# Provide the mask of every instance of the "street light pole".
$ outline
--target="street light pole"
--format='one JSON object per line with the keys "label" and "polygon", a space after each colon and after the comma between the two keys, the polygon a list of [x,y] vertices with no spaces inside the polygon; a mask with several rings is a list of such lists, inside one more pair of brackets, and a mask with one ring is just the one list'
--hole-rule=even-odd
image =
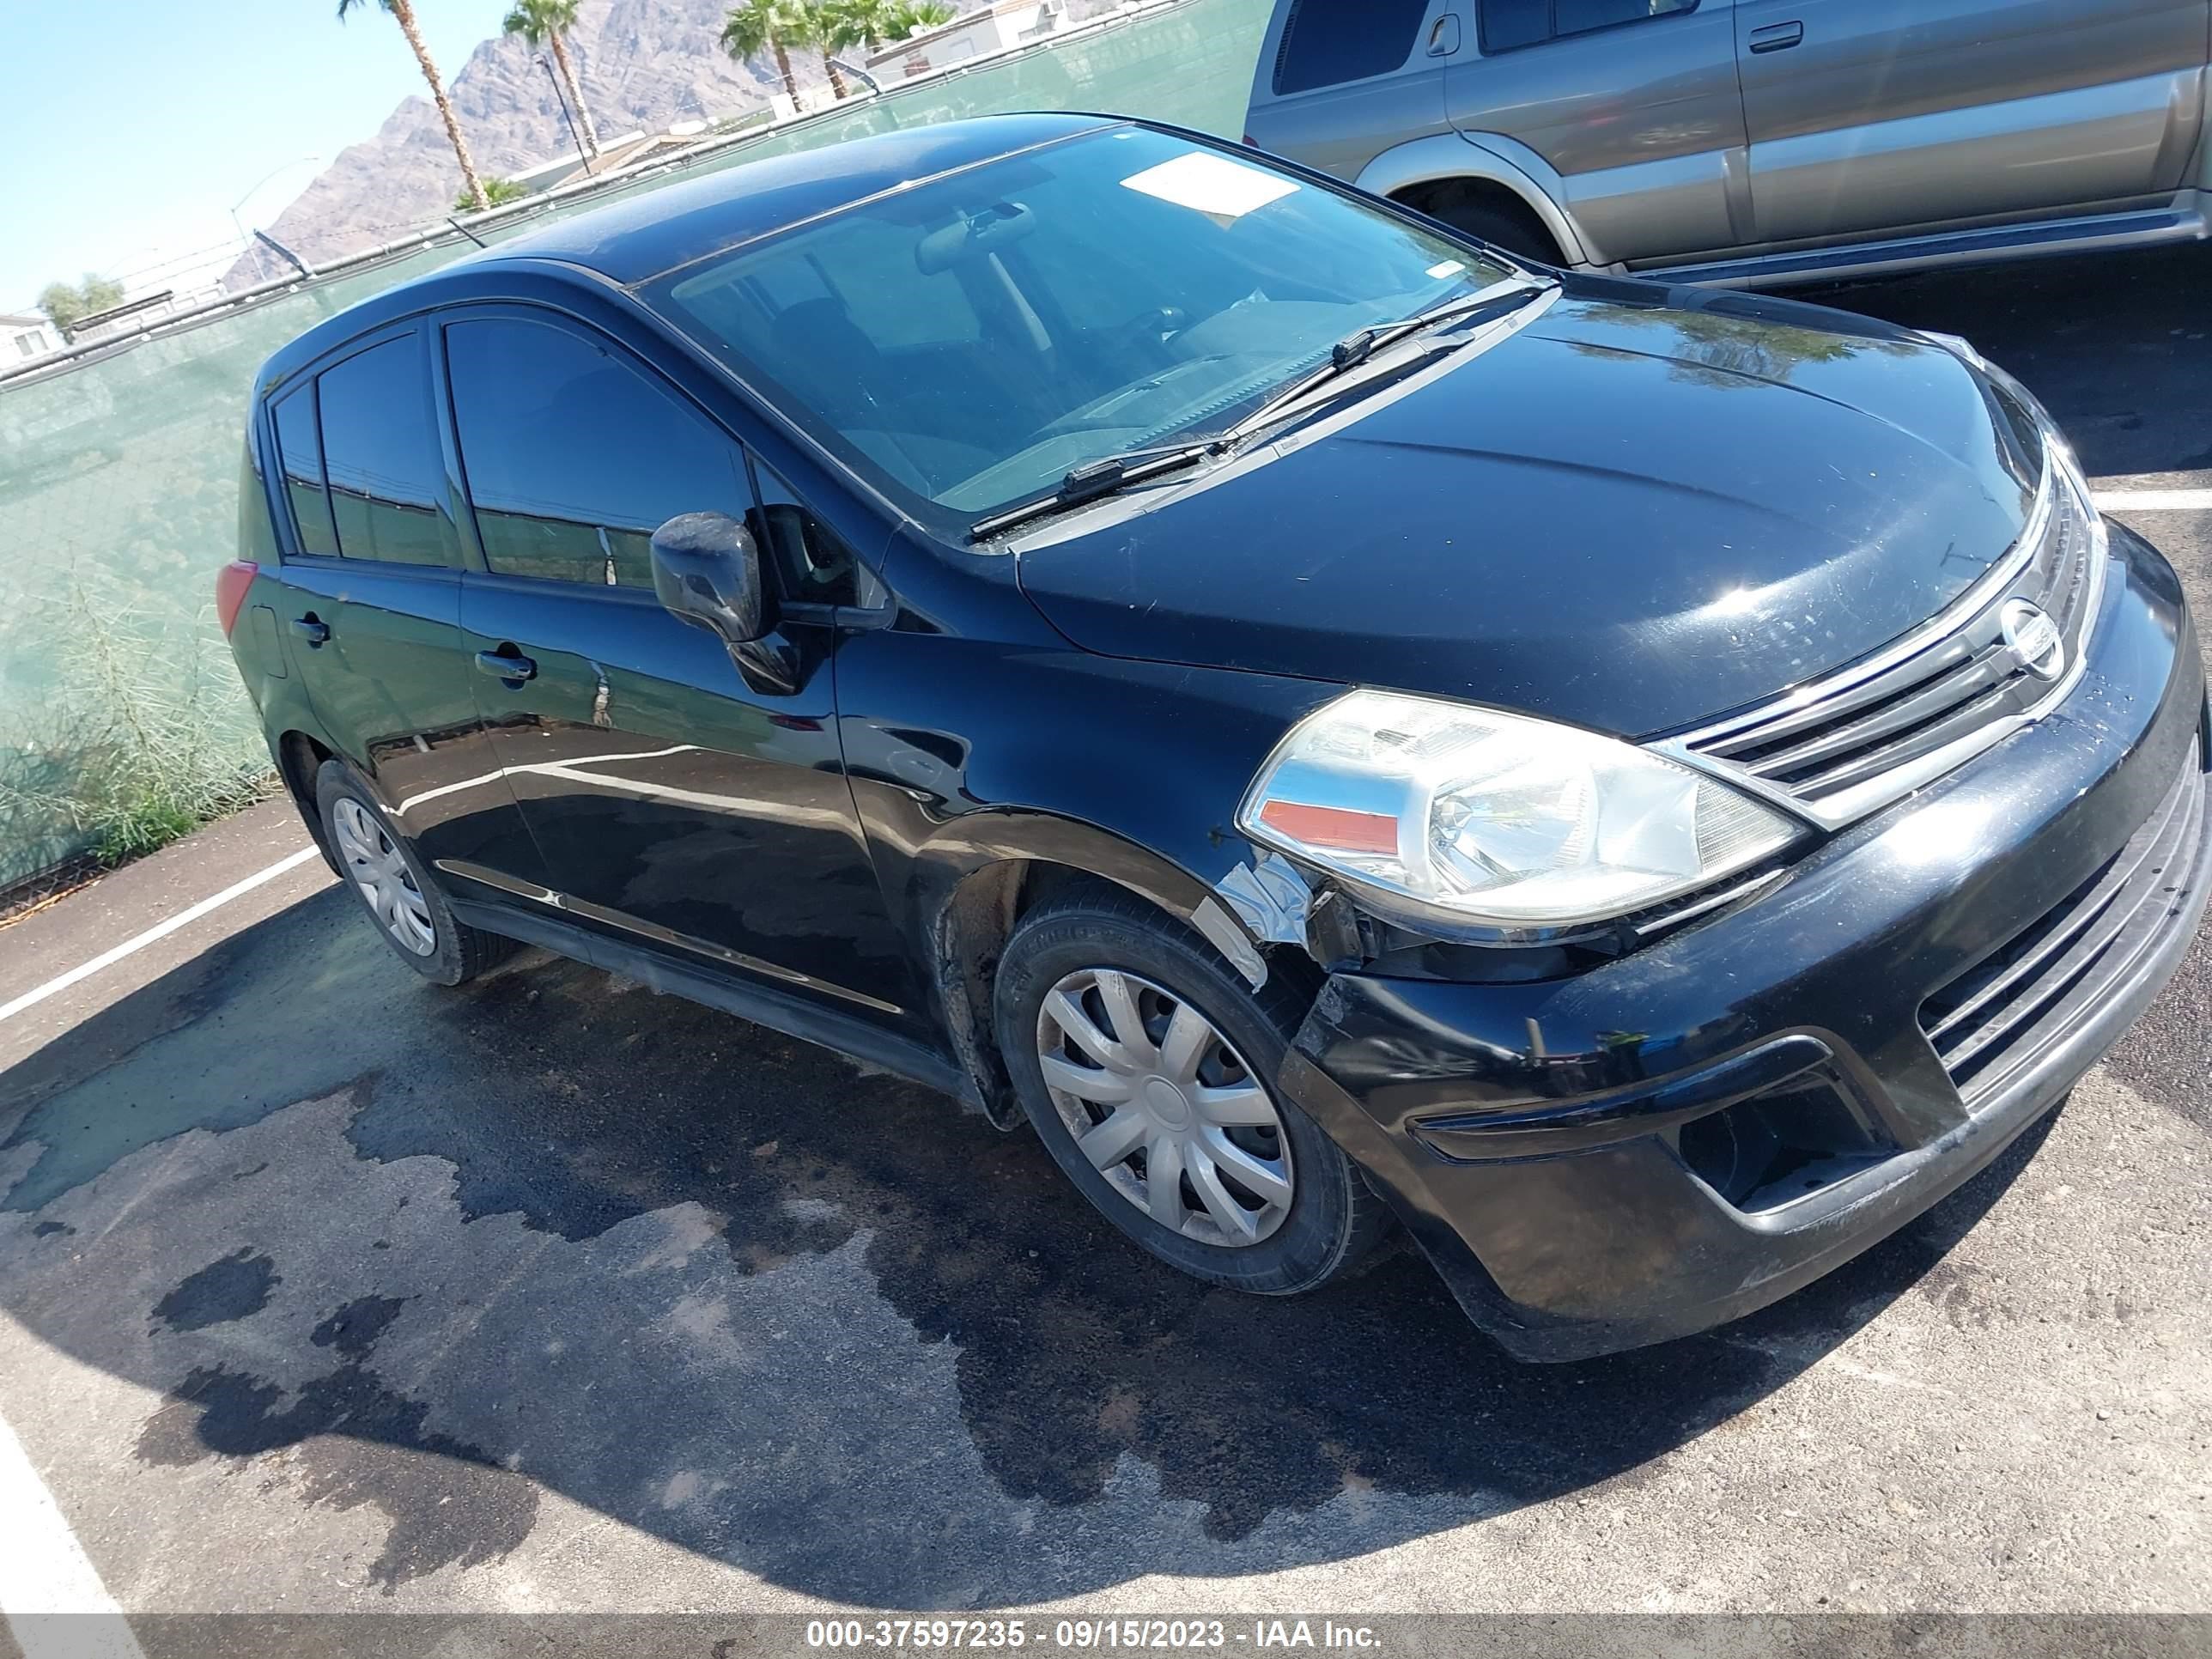
{"label": "street light pole", "polygon": [[592,161],[584,146],[554,67],[545,53],[533,53],[534,60],[545,72],[582,165],[583,171],[588,174],[593,172]]}

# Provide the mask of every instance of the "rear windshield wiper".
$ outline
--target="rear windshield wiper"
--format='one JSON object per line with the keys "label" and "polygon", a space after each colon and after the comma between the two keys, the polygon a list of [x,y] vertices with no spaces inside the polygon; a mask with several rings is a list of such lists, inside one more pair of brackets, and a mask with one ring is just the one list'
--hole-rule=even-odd
{"label": "rear windshield wiper", "polygon": [[981,542],[1028,521],[1103,498],[1224,452],[1228,447],[1225,437],[1218,436],[1183,445],[1133,451],[1090,462],[1068,471],[1053,491],[976,521],[968,532],[970,542]]}
{"label": "rear windshield wiper", "polygon": [[1412,335],[1473,318],[1481,313],[1512,308],[1547,287],[1548,283],[1523,276],[1493,283],[1463,299],[1445,302],[1396,322],[1364,328],[1334,344],[1327,362],[1291,382],[1220,435],[1231,442],[1273,421],[1318,389],[1366,364],[1377,352]]}

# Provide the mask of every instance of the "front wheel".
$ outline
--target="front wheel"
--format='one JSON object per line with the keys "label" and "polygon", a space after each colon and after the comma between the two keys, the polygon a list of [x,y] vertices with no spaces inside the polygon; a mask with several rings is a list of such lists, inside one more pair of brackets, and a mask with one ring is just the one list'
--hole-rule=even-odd
{"label": "front wheel", "polygon": [[996,1036],[1023,1108],[1055,1162],[1103,1216],[1152,1254],[1200,1279],[1250,1292],[1286,1295],[1315,1289],[1359,1266],[1388,1228],[1387,1210],[1344,1153],[1273,1085],[1302,1011],[1279,984],[1254,994],[1201,940],[1133,898],[1088,894],[1037,911],[1022,923],[1001,957],[995,1000]]}

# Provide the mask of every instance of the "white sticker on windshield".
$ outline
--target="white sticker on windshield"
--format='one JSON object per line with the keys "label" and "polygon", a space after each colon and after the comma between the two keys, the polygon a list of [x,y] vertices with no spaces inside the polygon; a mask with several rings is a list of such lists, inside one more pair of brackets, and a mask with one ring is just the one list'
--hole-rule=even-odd
{"label": "white sticker on windshield", "polygon": [[1294,182],[1212,152],[1194,151],[1124,179],[1125,186],[1228,222],[1297,191],[1302,187]]}
{"label": "white sticker on windshield", "polygon": [[1463,262],[1450,260],[1429,267],[1425,275],[1432,279],[1440,280],[1460,274],[1468,269]]}

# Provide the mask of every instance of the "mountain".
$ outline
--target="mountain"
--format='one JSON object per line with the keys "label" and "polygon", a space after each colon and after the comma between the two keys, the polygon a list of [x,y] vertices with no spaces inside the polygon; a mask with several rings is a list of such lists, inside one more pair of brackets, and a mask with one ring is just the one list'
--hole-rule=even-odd
{"label": "mountain", "polygon": [[[733,63],[717,42],[731,0],[584,0],[568,49],[602,139],[759,108],[782,86],[773,64]],[[462,185],[459,170],[434,106],[426,95],[405,99],[372,138],[348,148],[267,227],[269,234],[313,265],[374,246],[448,212]],[[501,37],[479,44],[457,73],[439,65],[481,177],[501,177],[568,152],[573,147],[550,78],[522,40]],[[234,287],[280,273],[270,256],[255,252],[240,260],[226,278]],[[803,88],[823,79],[818,55],[794,50],[791,62]],[[390,29],[390,20],[368,9],[346,27]]]}

